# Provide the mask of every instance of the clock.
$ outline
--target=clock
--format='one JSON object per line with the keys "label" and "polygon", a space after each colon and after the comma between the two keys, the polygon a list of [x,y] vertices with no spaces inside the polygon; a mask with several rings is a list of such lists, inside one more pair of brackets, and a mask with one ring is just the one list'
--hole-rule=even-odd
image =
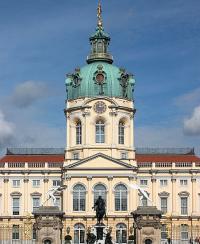
{"label": "clock", "polygon": [[107,107],[105,103],[101,101],[97,102],[94,104],[94,110],[95,112],[100,114],[105,112]]}

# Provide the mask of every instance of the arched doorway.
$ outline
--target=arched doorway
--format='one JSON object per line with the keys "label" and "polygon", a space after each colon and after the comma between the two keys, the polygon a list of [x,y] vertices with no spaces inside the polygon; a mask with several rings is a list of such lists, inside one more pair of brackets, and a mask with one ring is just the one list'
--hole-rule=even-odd
{"label": "arched doorway", "polygon": [[152,244],[153,243],[151,239],[146,239],[145,242],[145,244]]}
{"label": "arched doorway", "polygon": [[47,238],[44,242],[44,244],[52,244],[52,241],[48,239]]}

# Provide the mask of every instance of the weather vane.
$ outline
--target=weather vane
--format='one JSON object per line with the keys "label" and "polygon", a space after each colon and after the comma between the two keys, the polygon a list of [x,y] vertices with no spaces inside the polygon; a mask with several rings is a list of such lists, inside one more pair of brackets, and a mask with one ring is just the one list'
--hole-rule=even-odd
{"label": "weather vane", "polygon": [[101,28],[103,27],[102,14],[102,10],[100,0],[98,2],[97,14],[98,22],[98,27]]}

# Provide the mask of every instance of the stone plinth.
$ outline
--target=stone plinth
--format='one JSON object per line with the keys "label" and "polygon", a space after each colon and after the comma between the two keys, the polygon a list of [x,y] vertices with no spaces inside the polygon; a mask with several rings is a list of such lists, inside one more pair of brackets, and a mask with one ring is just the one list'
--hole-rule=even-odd
{"label": "stone plinth", "polygon": [[41,206],[37,211],[33,212],[35,218],[35,222],[34,227],[36,230],[37,240],[36,238],[36,243],[39,244],[47,243],[52,244],[59,244],[61,243],[62,233],[63,224],[62,223],[62,219],[64,214],[65,213],[60,211],[58,207],[52,206]]}
{"label": "stone plinth", "polygon": [[143,207],[142,206],[137,208],[137,210],[131,213],[133,215],[134,221],[135,232],[136,240],[136,244],[154,244],[161,243],[161,233],[160,229],[161,225],[160,223],[161,215],[162,212],[157,209],[157,208],[153,206],[149,206]]}

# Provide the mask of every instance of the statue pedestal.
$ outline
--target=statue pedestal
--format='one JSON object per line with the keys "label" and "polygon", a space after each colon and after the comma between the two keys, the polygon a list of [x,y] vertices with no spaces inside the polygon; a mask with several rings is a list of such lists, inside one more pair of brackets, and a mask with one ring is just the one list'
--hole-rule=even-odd
{"label": "statue pedestal", "polygon": [[133,215],[134,221],[135,232],[136,240],[136,244],[146,244],[161,243],[161,233],[160,229],[161,225],[160,223],[161,215],[162,212],[158,210],[155,206],[150,206],[142,207],[142,206],[137,208],[137,210],[131,213]]}
{"label": "statue pedestal", "polygon": [[34,228],[36,229],[36,237],[37,235],[36,242],[38,244],[59,244],[61,243],[62,235],[62,227],[63,229],[62,219],[64,214],[65,213],[60,211],[58,207],[52,206],[41,206],[37,211],[33,212],[35,220]]}
{"label": "statue pedestal", "polygon": [[94,227],[94,233],[96,237],[96,244],[104,244],[105,242],[105,237],[107,232],[106,230],[106,226],[102,223],[98,224],[97,223]]}

